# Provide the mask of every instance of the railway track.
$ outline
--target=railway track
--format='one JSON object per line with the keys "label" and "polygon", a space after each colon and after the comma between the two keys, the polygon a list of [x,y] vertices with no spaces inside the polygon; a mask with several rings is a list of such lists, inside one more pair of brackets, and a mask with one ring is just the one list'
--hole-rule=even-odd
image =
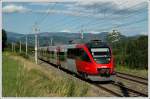
{"label": "railway track", "polygon": [[121,74],[126,75],[137,78],[145,80],[149,80],[146,78],[137,76],[125,73],[120,72],[116,72],[117,74]]}
{"label": "railway track", "polygon": [[108,82],[110,83],[104,82],[95,82],[85,79],[81,78],[79,75],[65,69],[61,67],[58,67],[57,65],[49,63],[49,62],[42,60],[41,61],[48,63],[46,64],[50,64],[49,66],[51,65],[56,68],[58,68],[64,72],[68,74],[73,75],[73,77],[75,77],[81,80],[97,87],[109,93],[110,93],[115,96],[120,97],[130,97],[135,96],[133,97],[137,96],[148,97],[148,93],[143,93],[133,89],[129,88],[121,83],[122,82]]}
{"label": "railway track", "polygon": [[148,97],[148,95],[144,93],[137,91],[127,87],[120,82],[117,82],[108,84],[104,85],[98,84],[94,85],[96,86],[103,89],[104,90],[116,96],[121,97],[135,97],[139,96]]}
{"label": "railway track", "polygon": [[141,77],[137,76],[124,73],[119,72],[115,72],[117,73],[116,76],[117,77],[128,80],[139,83],[144,85],[148,85],[148,79],[146,78]]}
{"label": "railway track", "polygon": [[126,90],[126,92],[131,92],[135,94],[135,96],[141,96],[148,97],[148,93],[143,93],[133,89],[129,88],[125,86],[120,82],[117,82],[112,84],[119,87],[124,91]]}

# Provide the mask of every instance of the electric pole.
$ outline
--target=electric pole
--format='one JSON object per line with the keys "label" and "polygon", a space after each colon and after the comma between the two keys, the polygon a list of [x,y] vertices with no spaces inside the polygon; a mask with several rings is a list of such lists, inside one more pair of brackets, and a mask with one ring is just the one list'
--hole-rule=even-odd
{"label": "electric pole", "polygon": [[39,38],[37,38],[37,43],[38,41],[37,49],[40,45],[39,44]]}
{"label": "electric pole", "polygon": [[81,26],[81,39],[83,40],[84,37],[83,32],[83,26]]}
{"label": "electric pole", "polygon": [[51,38],[51,46],[53,46],[53,38]]}
{"label": "electric pole", "polygon": [[15,47],[15,42],[14,45],[14,52],[16,52]]}
{"label": "electric pole", "polygon": [[81,38],[83,41],[83,30],[81,30]]}
{"label": "electric pole", "polygon": [[20,41],[20,54],[21,52],[21,39]]}
{"label": "electric pole", "polygon": [[37,38],[38,38],[37,35],[39,31],[38,27],[37,29],[37,25],[36,23],[34,27],[33,27],[35,34],[35,59],[36,65],[38,63],[37,60],[38,62],[37,57],[37,48],[38,50],[37,46],[38,48],[37,44],[38,46],[37,41],[38,43]]}
{"label": "electric pole", "polygon": [[28,48],[27,42],[28,44],[27,34],[26,37],[26,54],[27,56],[28,49],[27,46]]}
{"label": "electric pole", "polygon": [[13,41],[12,43],[12,53],[13,51]]}

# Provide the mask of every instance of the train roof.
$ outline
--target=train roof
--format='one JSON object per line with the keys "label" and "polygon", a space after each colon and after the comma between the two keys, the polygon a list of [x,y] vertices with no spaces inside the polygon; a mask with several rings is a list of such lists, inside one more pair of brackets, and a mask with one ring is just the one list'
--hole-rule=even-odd
{"label": "train roof", "polygon": [[84,43],[86,42],[82,43],[70,44],[61,45],[51,46],[38,47],[40,48],[38,49],[50,49],[51,48],[52,49],[56,49],[57,47],[64,48],[76,48],[76,46],[83,46],[81,45],[86,46],[89,48],[94,48],[98,47],[96,48],[101,47],[109,47],[107,43],[105,42],[100,41],[102,40],[91,40],[91,41]]}
{"label": "train roof", "polygon": [[103,47],[109,47],[107,43],[105,42],[100,41],[102,40],[92,40],[89,42],[85,44],[90,48]]}

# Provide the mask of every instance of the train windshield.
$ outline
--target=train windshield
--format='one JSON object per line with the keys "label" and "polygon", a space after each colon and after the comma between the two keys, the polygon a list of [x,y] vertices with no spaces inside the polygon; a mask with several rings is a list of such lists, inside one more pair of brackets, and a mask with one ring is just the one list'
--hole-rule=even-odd
{"label": "train windshield", "polygon": [[110,62],[111,55],[110,50],[109,48],[91,48],[91,52],[93,57],[96,62],[102,64],[106,64]]}

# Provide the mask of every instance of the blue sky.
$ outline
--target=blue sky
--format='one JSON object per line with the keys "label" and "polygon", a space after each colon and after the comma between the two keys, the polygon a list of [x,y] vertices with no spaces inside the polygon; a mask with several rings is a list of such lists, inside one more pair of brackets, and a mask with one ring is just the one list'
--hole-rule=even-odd
{"label": "blue sky", "polygon": [[24,34],[29,33],[33,33],[32,28],[35,22],[37,22],[38,27],[40,28],[40,32],[61,32],[59,31],[68,32],[72,32],[79,33],[82,29],[86,34],[87,32],[92,33],[99,33],[104,31],[108,31],[109,32],[113,30],[111,29],[116,29],[122,33],[123,34],[129,36],[140,34],[147,34],[148,32],[148,4],[146,0],[73,0],[73,2],[68,2],[61,0],[62,1],[56,0],[52,0],[49,2],[3,2],[2,9],[3,12],[2,19],[3,28],[8,31],[10,31]]}

